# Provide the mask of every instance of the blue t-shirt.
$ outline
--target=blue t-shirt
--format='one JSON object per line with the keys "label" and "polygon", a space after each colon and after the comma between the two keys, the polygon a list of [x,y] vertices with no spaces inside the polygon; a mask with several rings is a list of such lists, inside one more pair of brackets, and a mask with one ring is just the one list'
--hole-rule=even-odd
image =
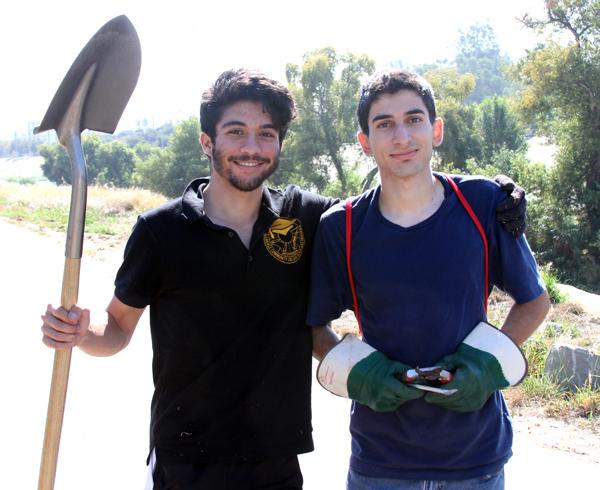
{"label": "blue t-shirt", "polygon": [[[429,218],[413,226],[402,227],[385,219],[378,208],[380,187],[353,198],[352,242],[351,260],[365,342],[391,358],[412,366],[432,366],[444,356],[453,352],[479,321],[486,319],[484,301],[484,250],[481,235],[447,182],[438,176],[445,187],[445,198],[439,209]],[[421,399],[407,402],[394,412],[380,413],[354,401],[351,414],[352,454],[350,465],[353,470],[368,476],[408,479],[464,479],[480,476],[500,469],[511,455],[512,433],[508,412],[501,393],[497,391],[479,411],[459,414],[428,403]],[[495,218],[495,208],[506,196],[496,183],[485,178],[452,176],[479,219],[487,236],[489,251],[489,291],[494,285],[510,294],[517,303],[525,303],[538,297],[545,288],[525,237],[515,239],[500,226]],[[322,215],[313,250],[311,287],[307,323],[313,326],[325,325],[353,306],[345,260],[345,212],[343,204],[338,204]]]}

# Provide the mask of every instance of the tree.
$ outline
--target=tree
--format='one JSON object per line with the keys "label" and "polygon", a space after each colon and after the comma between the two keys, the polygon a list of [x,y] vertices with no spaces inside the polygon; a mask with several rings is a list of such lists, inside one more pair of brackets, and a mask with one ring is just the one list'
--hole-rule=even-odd
{"label": "tree", "polygon": [[208,160],[204,157],[199,141],[200,126],[197,117],[191,117],[177,125],[165,149],[156,149],[149,152],[146,147],[141,154],[150,155],[146,158],[138,160],[135,171],[135,180],[138,185],[163,194],[169,197],[175,197],[181,195],[186,185],[195,178],[209,174]]}
{"label": "tree", "polygon": [[487,97],[495,95],[505,95],[511,92],[513,87],[504,72],[506,66],[510,65],[510,60],[506,55],[502,55],[493,28],[488,24],[475,24],[465,32],[460,31],[460,38],[457,46],[458,52],[455,58],[456,67],[461,74],[472,73],[476,78],[476,86],[467,99],[471,102],[479,102]]}
{"label": "tree", "polygon": [[39,149],[39,154],[43,157],[44,161],[41,166],[43,174],[48,180],[59,185],[71,183],[71,164],[66,150],[61,146],[57,144],[51,145],[41,145]]}
{"label": "tree", "polygon": [[101,163],[100,168],[94,168],[96,174],[95,183],[99,185],[110,185],[123,188],[131,186],[135,159],[135,152],[118,140],[112,143],[100,145],[97,157],[93,163],[96,164]]}
{"label": "tree", "polygon": [[157,128],[143,127],[139,127],[134,130],[128,130],[122,131],[111,138],[122,141],[132,148],[139,144],[144,142],[156,147],[166,147],[169,138],[172,134],[174,129],[173,124],[169,122]]}
{"label": "tree", "polygon": [[525,130],[519,125],[517,114],[511,107],[508,99],[494,96],[486,99],[479,105],[478,112],[478,130],[481,137],[481,157],[482,163],[487,164],[491,163],[495,156],[499,151],[504,149],[517,152],[526,150]]}
{"label": "tree", "polygon": [[[135,157],[135,153],[124,144],[118,141],[104,143],[97,134],[89,134],[82,137],[82,145],[87,167],[87,179],[90,184],[109,185],[120,187],[127,187],[131,186]],[[52,145],[42,145],[39,151],[44,160],[42,171],[47,179],[57,184],[71,184],[71,164],[66,150],[58,144]]]}
{"label": "tree", "polygon": [[302,65],[288,64],[286,68],[286,76],[290,89],[294,95],[298,108],[298,117],[291,129],[282,158],[282,171],[280,175],[274,175],[273,181],[295,175],[300,176],[302,181],[321,192],[325,191],[332,173],[336,175],[339,182],[339,194],[344,195],[358,191],[359,180],[352,176],[354,166],[345,162],[344,154],[349,146],[356,145],[356,132],[358,128],[355,114],[360,85],[363,77],[374,72],[374,61],[365,55],[339,54],[332,48],[326,47],[306,54]]}
{"label": "tree", "polygon": [[526,15],[521,19],[525,26],[543,32],[559,33],[562,37],[552,36],[525,56],[519,63],[517,73],[524,86],[520,104],[523,115],[530,122],[536,124],[540,132],[558,144],[557,162],[550,175],[552,199],[547,206],[549,216],[544,242],[554,261],[561,266],[560,272],[578,282],[596,287],[600,279],[600,0],[548,0],[546,4],[546,16],[542,20]]}
{"label": "tree", "polygon": [[465,101],[474,88],[475,84],[475,77],[471,74],[459,74],[455,67],[437,69],[424,74],[425,78],[430,82],[434,90],[438,115],[444,119],[444,139],[441,146],[436,149],[437,165],[439,169],[465,171],[467,160],[480,157],[481,145],[476,126],[477,114],[476,106]]}

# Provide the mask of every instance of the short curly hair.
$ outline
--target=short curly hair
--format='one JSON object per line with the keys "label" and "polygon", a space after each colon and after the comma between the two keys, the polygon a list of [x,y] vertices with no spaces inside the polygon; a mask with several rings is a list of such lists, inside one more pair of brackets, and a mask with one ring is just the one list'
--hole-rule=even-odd
{"label": "short curly hair", "polygon": [[280,146],[292,121],[296,115],[295,102],[291,93],[287,87],[258,71],[241,68],[225,71],[220,75],[212,86],[203,93],[200,108],[200,122],[202,131],[214,141],[216,134],[216,126],[226,108],[232,104],[241,101],[249,101],[261,103],[265,111],[270,114],[273,124],[279,133],[279,140]]}

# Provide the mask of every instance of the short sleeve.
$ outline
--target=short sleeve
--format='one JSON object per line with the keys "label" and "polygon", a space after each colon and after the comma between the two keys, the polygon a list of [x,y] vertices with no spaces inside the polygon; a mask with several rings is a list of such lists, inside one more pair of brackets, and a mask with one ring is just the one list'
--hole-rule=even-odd
{"label": "short sleeve", "polygon": [[492,260],[490,270],[490,278],[493,284],[510,295],[518,305],[536,299],[546,289],[532,251],[524,235],[516,239],[511,234],[504,230],[499,222],[495,219],[494,226],[494,238],[491,246]]}
{"label": "short sleeve", "polygon": [[135,308],[143,308],[150,304],[152,300],[158,293],[163,272],[162,263],[158,249],[158,243],[145,219],[140,216],[125,247],[124,259],[115,279],[115,296],[124,303]]}
{"label": "short sleeve", "polygon": [[352,308],[352,304],[345,255],[345,225],[343,208],[336,206],[333,213],[328,212],[322,217],[317,230],[313,250],[311,270],[311,282],[307,320],[307,324],[311,326],[322,326],[339,317],[343,311]]}

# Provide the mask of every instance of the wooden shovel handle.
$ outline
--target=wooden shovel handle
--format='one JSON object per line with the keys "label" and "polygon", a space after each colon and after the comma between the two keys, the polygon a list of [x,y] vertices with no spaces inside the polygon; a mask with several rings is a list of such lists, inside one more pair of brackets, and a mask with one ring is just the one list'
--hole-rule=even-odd
{"label": "wooden shovel handle", "polygon": [[[53,490],[55,481],[58,456],[68,383],[72,349],[55,350],[51,385],[48,406],[42,455],[38,484],[38,490]],[[61,299],[61,306],[69,311],[77,302],[79,284],[80,264],[80,259],[65,258]]]}

